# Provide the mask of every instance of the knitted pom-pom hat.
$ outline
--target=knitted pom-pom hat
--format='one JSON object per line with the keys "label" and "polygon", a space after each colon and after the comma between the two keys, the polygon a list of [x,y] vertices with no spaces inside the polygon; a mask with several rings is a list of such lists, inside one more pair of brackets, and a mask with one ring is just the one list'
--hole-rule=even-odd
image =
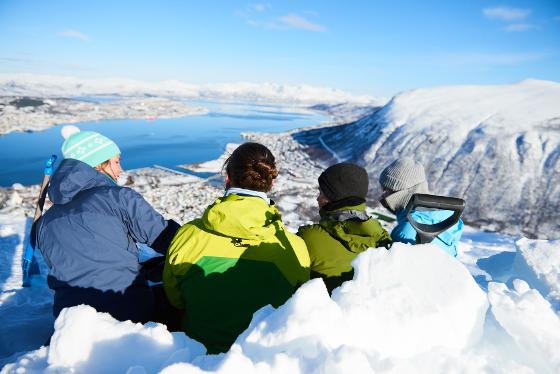
{"label": "knitted pom-pom hat", "polygon": [[424,168],[421,164],[409,157],[404,157],[393,162],[382,171],[379,180],[381,186],[395,192],[385,197],[386,204],[395,212],[405,208],[414,193],[429,193],[428,185],[426,179]]}
{"label": "knitted pom-pom hat", "polygon": [[97,166],[102,163],[121,153],[117,145],[110,139],[99,133],[91,131],[81,131],[75,126],[69,125],[62,128],[61,133],[65,140],[61,148],[64,158],[74,159],[79,160],[93,167]]}

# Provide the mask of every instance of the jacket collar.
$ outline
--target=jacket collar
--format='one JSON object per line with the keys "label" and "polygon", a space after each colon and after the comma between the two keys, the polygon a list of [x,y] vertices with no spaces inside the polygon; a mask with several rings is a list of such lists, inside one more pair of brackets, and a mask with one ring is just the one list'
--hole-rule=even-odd
{"label": "jacket collar", "polygon": [[355,219],[361,221],[365,221],[369,219],[369,217],[366,212],[366,207],[365,203],[360,203],[362,204],[342,206],[337,209],[329,210],[328,207],[323,207],[320,211],[321,220],[332,220],[340,222]]}
{"label": "jacket collar", "polygon": [[226,190],[224,197],[229,195],[231,194],[235,194],[241,196],[254,196],[262,198],[265,201],[270,205],[271,204],[271,200],[270,200],[265,192],[258,191],[247,189],[236,187],[231,187]]}

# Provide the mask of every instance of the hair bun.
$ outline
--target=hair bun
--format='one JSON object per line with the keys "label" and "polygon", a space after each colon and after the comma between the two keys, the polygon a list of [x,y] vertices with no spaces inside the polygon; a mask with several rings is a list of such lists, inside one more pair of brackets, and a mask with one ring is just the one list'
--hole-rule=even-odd
{"label": "hair bun", "polygon": [[225,167],[231,182],[232,186],[267,192],[271,189],[273,180],[277,177],[278,173],[276,166],[274,157],[268,148],[261,144],[252,142],[247,142],[238,147],[231,155],[225,163]]}
{"label": "hair bun", "polygon": [[269,183],[275,178],[277,177],[277,171],[275,167],[268,164],[264,161],[260,160],[254,163],[253,168],[259,175],[262,179],[263,180]]}

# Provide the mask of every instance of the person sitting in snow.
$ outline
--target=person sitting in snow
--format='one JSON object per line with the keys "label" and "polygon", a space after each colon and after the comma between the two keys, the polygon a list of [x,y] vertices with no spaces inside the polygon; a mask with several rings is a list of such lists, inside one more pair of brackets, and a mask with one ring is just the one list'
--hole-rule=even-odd
{"label": "person sitting in snow", "polygon": [[369,181],[366,170],[354,164],[348,163],[339,163],[329,167],[318,177],[319,187],[319,194],[317,199],[321,219],[318,224],[300,227],[298,233],[304,240],[308,248],[311,262],[311,278],[321,277],[324,281],[329,293],[345,281],[353,278],[353,271],[351,262],[358,254],[370,248],[387,247],[391,244],[391,237],[378,221],[367,215],[365,200],[368,190]]}
{"label": "person sitting in snow", "polygon": [[144,200],[141,195],[129,188],[118,186],[117,181],[123,170],[120,163],[121,151],[113,141],[97,132],[80,130],[74,126],[65,126],[62,131],[65,140],[62,146],[63,160],[51,179],[48,194],[53,205],[38,222],[35,239],[49,268],[48,285],[54,292],[53,313],[56,319],[63,308],[84,304],[94,307],[97,311],[110,313],[113,317],[121,321],[130,320],[143,323],[150,320],[154,307],[153,295],[138,261],[138,249],[136,243],[145,243],[164,255],[170,242],[179,225],[173,221],[167,221]]}
{"label": "person sitting in snow", "polygon": [[210,354],[226,352],[238,337],[249,325],[255,312],[268,304],[278,308],[293,294],[298,286],[309,279],[309,257],[303,240],[286,230],[276,207],[267,195],[278,173],[274,157],[270,150],[261,144],[249,142],[241,145],[233,152],[224,165],[226,172],[225,194],[208,207],[201,218],[193,220],[180,228],[170,245],[163,274],[164,288],[172,305],[184,310],[183,328],[187,335],[204,344]]}
{"label": "person sitting in snow", "polygon": [[[406,207],[413,194],[418,193],[430,194],[423,165],[408,157],[404,157],[393,162],[381,172],[379,179],[383,191],[380,201],[384,207],[396,215],[397,223],[391,233],[392,239],[397,242],[416,244],[416,231],[407,219]],[[461,219],[459,222],[439,235],[432,241],[453,256],[457,256],[457,248],[462,232],[463,223]],[[416,222],[426,224],[433,224],[441,222],[453,214],[453,211],[441,210],[419,210],[412,213],[413,218]]]}

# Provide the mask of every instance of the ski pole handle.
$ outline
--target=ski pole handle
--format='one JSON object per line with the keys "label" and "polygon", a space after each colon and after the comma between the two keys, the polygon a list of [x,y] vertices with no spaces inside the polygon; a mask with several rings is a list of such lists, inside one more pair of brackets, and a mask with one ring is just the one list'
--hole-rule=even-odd
{"label": "ski pole handle", "polygon": [[47,160],[45,164],[44,175],[49,177],[51,176],[53,171],[53,167],[57,159],[57,156],[55,155],[51,155],[51,157]]}
{"label": "ski pole handle", "polygon": [[53,167],[56,161],[57,157],[56,155],[51,155],[51,157],[46,161],[44,171],[44,176],[40,191],[36,208],[33,220],[33,224],[41,217],[46,197],[46,193],[48,184],[53,171]]}

